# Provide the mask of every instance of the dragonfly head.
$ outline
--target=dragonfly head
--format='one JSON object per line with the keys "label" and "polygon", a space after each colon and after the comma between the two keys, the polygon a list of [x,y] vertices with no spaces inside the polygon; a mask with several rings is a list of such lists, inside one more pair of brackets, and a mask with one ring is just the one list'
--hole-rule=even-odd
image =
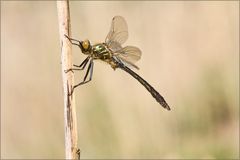
{"label": "dragonfly head", "polygon": [[80,42],[81,46],[81,49],[84,54],[89,54],[91,50],[91,46],[90,41],[86,39],[86,40]]}

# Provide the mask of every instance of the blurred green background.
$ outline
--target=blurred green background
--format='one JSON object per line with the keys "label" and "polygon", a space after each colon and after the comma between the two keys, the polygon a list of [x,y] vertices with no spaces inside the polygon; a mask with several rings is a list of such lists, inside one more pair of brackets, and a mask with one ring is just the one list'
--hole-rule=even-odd
{"label": "blurred green background", "polygon": [[[103,62],[95,61],[93,79],[89,84],[82,86],[76,90],[76,98],[79,140],[78,144],[81,150],[81,158],[160,158],[164,159],[171,158],[239,158],[239,2],[209,1],[146,2],[107,2],[90,2],[70,2],[72,37],[83,40],[87,38],[93,43],[104,41],[109,30],[112,18],[117,14],[126,18],[129,30],[129,38],[125,45],[134,45],[139,47],[143,53],[141,60],[136,64],[141,68],[137,73],[143,77],[161,93],[171,107],[171,111],[164,110],[140,84],[129,75],[120,70],[113,71],[111,67]],[[56,2],[4,1],[1,5],[1,158],[23,159],[44,158],[52,159],[57,158],[64,158],[64,136],[63,97],[59,35]],[[78,48],[73,46],[74,64],[79,64],[85,57]],[[75,73],[75,80],[80,81],[84,75],[83,73]]]}

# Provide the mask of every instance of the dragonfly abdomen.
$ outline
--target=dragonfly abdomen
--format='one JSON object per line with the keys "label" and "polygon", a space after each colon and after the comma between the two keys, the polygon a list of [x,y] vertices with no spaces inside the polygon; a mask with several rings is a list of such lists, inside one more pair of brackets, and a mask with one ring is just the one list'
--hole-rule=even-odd
{"label": "dragonfly abdomen", "polygon": [[160,105],[168,110],[170,110],[170,108],[166,101],[165,100],[151,85],[140,76],[133,71],[122,63],[117,61],[118,60],[113,59],[113,62],[114,60],[118,68],[120,68],[125,71],[131,75],[143,85],[156,100]]}

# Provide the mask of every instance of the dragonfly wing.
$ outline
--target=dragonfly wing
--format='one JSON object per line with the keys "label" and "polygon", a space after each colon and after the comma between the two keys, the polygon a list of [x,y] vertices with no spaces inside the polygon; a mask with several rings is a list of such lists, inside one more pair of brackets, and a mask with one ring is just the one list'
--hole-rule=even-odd
{"label": "dragonfly wing", "polygon": [[134,64],[131,62],[125,59],[118,58],[118,60],[126,66],[131,67],[132,67],[139,70],[139,67]]}
{"label": "dragonfly wing", "polygon": [[115,16],[112,20],[112,22],[110,30],[105,40],[105,42],[116,58],[124,64],[124,65],[133,67],[139,69],[134,63],[140,59],[141,57],[141,51],[137,47],[131,46],[127,46],[123,48],[122,47],[121,45],[128,39],[128,29],[127,24],[124,18],[120,16]]}
{"label": "dragonfly wing", "polygon": [[120,16],[115,16],[114,18],[113,16],[111,27],[109,32],[105,40],[106,43],[109,47],[114,49],[114,46],[115,48],[117,43],[118,45],[118,46],[124,43],[128,38],[128,29],[127,24],[124,18]]}
{"label": "dragonfly wing", "polygon": [[138,62],[136,61],[140,60],[142,53],[140,49],[134,46],[127,46],[123,48],[119,51],[118,51],[120,54],[118,56],[123,59],[127,59],[129,61],[133,63]]}
{"label": "dragonfly wing", "polygon": [[132,46],[127,46],[123,48],[116,53],[113,54],[119,59],[127,66],[131,66],[137,69],[140,69],[133,63],[136,63],[141,57],[141,50],[139,48]]}
{"label": "dragonfly wing", "polygon": [[123,49],[121,45],[122,44],[120,44],[117,42],[113,41],[109,44],[108,45],[109,49],[114,53],[115,53]]}

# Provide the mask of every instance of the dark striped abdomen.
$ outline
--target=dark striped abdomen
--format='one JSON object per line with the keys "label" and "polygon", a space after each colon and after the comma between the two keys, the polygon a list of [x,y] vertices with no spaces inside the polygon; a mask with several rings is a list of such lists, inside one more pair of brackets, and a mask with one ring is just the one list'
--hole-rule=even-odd
{"label": "dark striped abdomen", "polygon": [[150,84],[137,74],[129,68],[120,62],[117,61],[113,59],[113,62],[114,60],[116,64],[117,63],[118,68],[120,68],[125,71],[131,75],[137,80],[147,89],[160,105],[168,110],[170,110],[170,108],[166,101],[164,99]]}

